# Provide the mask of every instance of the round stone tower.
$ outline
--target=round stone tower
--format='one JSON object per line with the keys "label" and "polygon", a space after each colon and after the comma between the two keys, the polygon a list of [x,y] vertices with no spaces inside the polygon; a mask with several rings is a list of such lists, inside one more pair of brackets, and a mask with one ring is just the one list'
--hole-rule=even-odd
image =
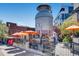
{"label": "round stone tower", "polygon": [[53,22],[53,18],[51,8],[50,6],[46,4],[41,4],[43,5],[39,5],[37,8],[38,12],[36,15],[35,20],[35,30],[39,32],[41,34],[39,35],[46,34],[51,35],[52,34],[51,30],[52,32]]}

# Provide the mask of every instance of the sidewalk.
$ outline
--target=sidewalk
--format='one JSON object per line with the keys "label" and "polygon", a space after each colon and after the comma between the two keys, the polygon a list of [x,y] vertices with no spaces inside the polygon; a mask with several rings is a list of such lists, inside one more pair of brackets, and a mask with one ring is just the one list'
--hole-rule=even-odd
{"label": "sidewalk", "polygon": [[6,56],[10,55],[6,53],[5,49],[8,48],[14,48],[11,46],[1,45],[0,48],[0,56]]}
{"label": "sidewalk", "polygon": [[[23,49],[27,51],[29,51],[40,55],[45,56],[46,56],[46,54],[38,50],[36,50],[29,48],[24,49],[24,48],[19,47],[17,48]],[[17,47],[17,46],[16,45],[16,47]]]}
{"label": "sidewalk", "polygon": [[[26,53],[23,55],[21,56],[46,56],[46,54],[45,54],[40,51],[28,48],[25,49],[20,47],[15,46],[11,46],[1,45],[0,48],[0,56],[13,56],[17,55],[20,56],[18,54]],[[14,53],[15,51],[14,49],[14,52],[10,53],[7,52],[12,52],[10,50],[6,50],[4,49],[14,48],[14,47],[19,49],[20,50],[24,50],[16,53]]]}
{"label": "sidewalk", "polygon": [[29,48],[29,43],[27,42],[26,44],[22,45],[20,45],[14,44],[14,47],[18,47],[18,48],[26,50],[31,52],[35,52],[34,53],[46,56],[46,54],[39,50],[37,50]]}
{"label": "sidewalk", "polygon": [[0,56],[4,56],[4,55],[1,48],[0,49]]}

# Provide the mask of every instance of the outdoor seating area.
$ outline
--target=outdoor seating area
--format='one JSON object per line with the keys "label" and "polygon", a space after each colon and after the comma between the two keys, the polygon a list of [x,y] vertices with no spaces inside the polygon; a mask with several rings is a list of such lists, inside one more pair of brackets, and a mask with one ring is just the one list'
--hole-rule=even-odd
{"label": "outdoor seating area", "polygon": [[[26,2],[25,4],[21,4],[19,5],[16,3],[16,4],[10,4],[10,6],[9,6],[9,4],[7,6],[5,5],[4,9],[5,8],[6,11],[8,9],[8,7],[10,7],[10,8],[15,8],[13,7],[14,5],[18,5],[18,6],[15,6],[16,8],[15,9],[11,9],[13,14],[13,11],[15,11],[16,10],[17,12],[16,12],[17,14],[14,15],[14,14],[11,17],[13,16],[15,19],[9,20],[7,21],[5,20],[5,21],[0,21],[0,47],[1,47],[0,49],[3,49],[5,53],[4,53],[5,55],[10,55],[10,54],[15,56],[17,56],[17,55],[22,55],[23,56],[23,55],[26,56],[26,55],[33,55],[33,53],[31,54],[31,50],[32,50],[32,52],[34,52],[35,51],[36,54],[38,53],[36,51],[38,51],[39,54],[38,55],[39,55],[40,53],[42,53],[49,56],[79,56],[79,19],[78,18],[79,18],[79,10],[78,9],[79,9],[79,3],[77,8],[74,8],[75,6],[74,6],[74,3],[72,4],[72,3],[70,3],[66,5],[66,3],[64,4],[59,3],[59,4],[33,4],[36,7],[36,9],[33,9],[34,7],[31,7],[33,5],[29,3],[28,5]],[[19,20],[22,20],[22,21],[20,21],[18,22],[18,19],[17,20],[15,20],[16,18],[19,18]],[[5,47],[8,48],[8,47],[14,47],[9,49],[5,49]],[[53,11],[55,11],[56,12],[57,16],[56,15],[53,15],[54,12]],[[17,12],[21,12],[22,13],[22,15],[18,13]],[[36,13],[36,15],[34,14],[31,15],[31,13]],[[31,11],[31,8],[33,9],[33,11]],[[1,8],[0,10],[3,9],[3,8],[0,7]],[[31,16],[28,18],[28,15]],[[28,8],[28,6],[31,6]],[[58,8],[58,6],[61,8]],[[20,11],[17,11],[17,9]],[[27,9],[29,12],[27,12]],[[17,17],[19,15],[20,17]],[[33,17],[34,17],[34,20],[33,20]],[[54,7],[53,5],[55,5]],[[9,12],[9,10],[7,12]],[[24,13],[22,11],[24,11]],[[59,13],[57,14],[57,12]],[[16,15],[16,17],[14,17]],[[20,19],[21,17],[22,19]],[[23,21],[22,19],[24,19]],[[13,22],[12,20],[14,20]],[[6,50],[7,52],[5,52]],[[17,7],[20,6],[20,7]],[[8,15],[5,15],[8,16]],[[32,15],[35,15],[35,16]],[[34,22],[31,21],[34,21]],[[21,5],[23,5],[21,6]],[[62,5],[60,6],[60,5]],[[26,7],[27,6],[27,8]],[[7,9],[6,8],[7,7]],[[23,10],[21,11],[21,10]],[[56,11],[58,11],[56,12]],[[12,14],[10,13],[10,14]],[[9,18],[7,17],[7,18]],[[7,22],[5,23],[5,22]],[[32,24],[32,23],[34,23]],[[32,26],[32,25],[34,25]],[[2,52],[0,51],[0,52]],[[39,53],[39,52],[41,52]],[[24,54],[22,55],[22,54]],[[1,5],[2,6],[2,5]],[[12,7],[11,6],[12,6]],[[23,6],[23,7],[22,6]],[[56,6],[56,7],[55,7]],[[21,7],[21,8],[20,8]],[[20,9],[19,8],[20,8]],[[23,8],[24,8],[24,9]],[[30,8],[30,9],[29,9]],[[34,11],[35,10],[35,11]],[[33,11],[34,11],[34,12]],[[25,12],[26,12],[26,13]],[[36,12],[37,12],[37,13]],[[53,12],[53,13],[52,12]],[[10,15],[9,15],[10,16]],[[25,15],[26,15],[26,16]],[[27,17],[26,16],[27,16]],[[3,18],[2,19],[3,19]],[[35,20],[35,21],[34,20]],[[9,22],[8,21],[9,21]],[[17,49],[16,49],[17,48]],[[29,53],[29,54],[28,54]]]}
{"label": "outdoor seating area", "polygon": [[[38,50],[44,53],[48,53],[49,55],[58,55],[58,52],[55,51],[58,51],[58,48],[57,48],[58,44],[61,44],[63,42],[64,45],[63,47],[65,47],[66,49],[69,49],[70,52],[69,53],[68,55],[73,55],[74,53],[76,54],[76,53],[78,54],[76,51],[78,51],[79,48],[78,45],[76,45],[76,43],[74,42],[74,38],[73,37],[71,37],[73,39],[73,42],[71,41],[71,44],[70,41],[67,41],[68,38],[67,37],[66,38],[64,38],[64,40],[62,42],[59,41],[59,42],[56,43],[56,40],[53,39],[56,39],[57,38],[49,39],[49,36],[47,34],[46,35],[44,35],[42,37],[40,37],[38,32],[35,32],[35,31],[26,31],[24,32],[24,31],[18,32],[11,35],[11,37],[7,37],[7,38],[5,38],[5,40],[4,39],[2,41],[0,41],[0,46],[2,44],[2,45],[4,44],[9,46],[17,46],[25,49],[27,49],[27,48],[35,49],[35,50]],[[74,28],[73,26],[73,29],[71,29],[72,27],[68,27],[68,28],[66,28],[65,30],[75,30],[75,28],[78,30],[78,28],[77,28],[78,26]],[[79,41],[76,38],[77,42]],[[53,40],[53,41],[50,41],[50,40]],[[66,55],[66,54],[63,54],[63,55]],[[62,48],[61,46],[60,49]],[[68,36],[69,38],[70,36]],[[51,52],[49,52],[51,50]],[[27,44],[27,43],[29,43]],[[77,48],[76,47],[77,46]],[[73,51],[75,51],[73,52]],[[51,52],[53,52],[51,53]],[[74,32],[73,32],[74,33]],[[73,44],[72,43],[73,43]],[[75,46],[76,45],[76,46]],[[75,46],[75,47],[74,46]],[[53,48],[53,49],[52,49]],[[77,49],[77,50],[76,49]],[[66,52],[67,53],[67,52]],[[61,54],[62,55],[62,54]]]}
{"label": "outdoor seating area", "polygon": [[[78,31],[79,30],[79,26],[75,25],[71,25],[73,26],[65,27],[64,30],[69,31],[69,34],[67,34],[62,35],[62,33],[60,34],[59,34],[55,32],[53,32],[53,36],[52,37],[47,34],[42,34],[40,37],[40,33],[35,31],[30,30],[26,31],[22,31],[14,33],[11,35],[7,35],[0,39],[0,45],[15,46],[22,47],[20,48],[27,49],[28,48],[40,51],[49,55],[58,55],[58,52],[60,56],[60,54],[63,55],[79,55],[78,51],[79,53],[79,45],[78,47],[79,43],[79,37],[77,33],[76,35],[76,31]],[[59,52],[62,48],[63,49],[65,49],[69,51],[69,53],[66,51],[64,54]],[[63,46],[60,45],[63,44]],[[61,35],[63,36],[59,36]],[[62,50],[64,51],[66,50]]]}

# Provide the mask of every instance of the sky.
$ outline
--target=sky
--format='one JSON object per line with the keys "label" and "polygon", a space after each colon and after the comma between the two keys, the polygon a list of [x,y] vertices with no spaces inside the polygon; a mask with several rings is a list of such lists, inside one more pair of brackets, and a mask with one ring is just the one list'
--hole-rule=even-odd
{"label": "sky", "polygon": [[[38,12],[36,9],[39,4],[40,6],[40,3],[0,3],[0,20],[1,20],[6,23],[7,22],[11,22],[16,23],[21,26],[24,26],[35,27],[35,16]],[[72,4],[68,4],[56,3],[51,3],[53,4],[48,4],[51,6],[53,18],[55,19],[61,7],[61,6],[65,5],[69,5],[68,6]]]}

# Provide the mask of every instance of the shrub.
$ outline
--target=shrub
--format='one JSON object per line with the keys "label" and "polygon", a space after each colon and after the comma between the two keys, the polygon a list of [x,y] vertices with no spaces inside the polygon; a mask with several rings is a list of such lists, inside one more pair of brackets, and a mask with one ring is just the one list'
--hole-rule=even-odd
{"label": "shrub", "polygon": [[65,36],[63,40],[63,42],[68,43],[72,42],[72,38],[68,36]]}
{"label": "shrub", "polygon": [[77,32],[75,33],[78,38],[79,36],[79,31],[75,31]]}

